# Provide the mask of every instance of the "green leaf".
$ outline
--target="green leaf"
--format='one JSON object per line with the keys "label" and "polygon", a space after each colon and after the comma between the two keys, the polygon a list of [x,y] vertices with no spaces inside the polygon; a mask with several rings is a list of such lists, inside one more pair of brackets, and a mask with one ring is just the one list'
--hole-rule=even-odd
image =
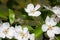
{"label": "green leaf", "polygon": [[13,10],[9,9],[9,20],[11,24],[14,23],[15,18],[15,14],[14,14]]}
{"label": "green leaf", "polygon": [[36,38],[40,36],[42,34],[42,30],[41,27],[37,27],[34,31],[35,35]]}

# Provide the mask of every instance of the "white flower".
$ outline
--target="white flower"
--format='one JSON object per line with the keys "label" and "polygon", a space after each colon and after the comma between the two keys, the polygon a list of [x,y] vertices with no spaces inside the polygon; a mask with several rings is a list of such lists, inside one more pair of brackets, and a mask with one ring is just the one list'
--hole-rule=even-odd
{"label": "white flower", "polygon": [[55,34],[60,34],[60,28],[56,26],[54,26],[58,23],[53,19],[55,18],[49,18],[47,15],[46,22],[45,20],[46,24],[43,24],[42,27],[42,31],[45,32],[47,31],[47,35],[51,38],[54,38],[55,36]]}
{"label": "white flower", "polygon": [[60,7],[55,6],[55,7],[50,8],[44,5],[45,8],[49,10],[50,10],[56,14],[59,19],[60,17]]}
{"label": "white flower", "polygon": [[26,9],[25,7],[25,10],[28,14],[30,16],[36,16],[36,17],[40,15],[42,13],[40,11],[36,11],[40,8],[40,5],[38,3],[34,9],[34,5],[33,4],[29,4],[28,4]]}
{"label": "white flower", "polygon": [[15,33],[14,27],[10,27],[8,31],[8,33],[6,37],[10,39],[12,39],[14,37]]}
{"label": "white flower", "polygon": [[56,6],[52,8],[51,11],[53,11],[60,19],[60,8]]}
{"label": "white flower", "polygon": [[16,33],[15,34],[15,38],[19,40],[28,40],[29,39],[29,35],[28,28],[27,27],[22,29],[22,27],[20,26],[16,26],[15,29]]}
{"label": "white flower", "polygon": [[7,38],[11,39],[13,36],[13,32],[14,28],[12,26],[11,29],[9,23],[5,22],[7,23],[3,23],[0,28],[0,37],[3,38],[7,37]]}
{"label": "white flower", "polygon": [[29,39],[31,40],[35,40],[35,35],[34,34],[30,34]]}

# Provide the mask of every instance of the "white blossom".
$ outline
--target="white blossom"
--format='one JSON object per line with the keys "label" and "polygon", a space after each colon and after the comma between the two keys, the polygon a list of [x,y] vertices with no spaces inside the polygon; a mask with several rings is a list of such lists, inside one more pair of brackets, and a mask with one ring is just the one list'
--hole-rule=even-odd
{"label": "white blossom", "polygon": [[56,6],[55,6],[51,8],[49,8],[49,7],[44,5],[45,8],[53,12],[55,13],[53,14],[56,14],[59,19],[60,17],[60,7]]}
{"label": "white blossom", "polygon": [[0,28],[0,37],[3,38],[7,37],[7,38],[11,39],[12,38],[14,33],[13,34],[14,30],[13,32],[14,28],[12,26],[11,28],[8,22],[4,23],[3,23]]}
{"label": "white blossom", "polygon": [[16,33],[15,34],[15,38],[19,40],[28,40],[29,38],[29,32],[27,27],[26,27],[22,29],[22,27],[20,26],[16,26],[15,29]]}
{"label": "white blossom", "polygon": [[15,33],[14,27],[10,27],[8,31],[8,33],[6,37],[10,39],[12,39],[14,37]]}
{"label": "white blossom", "polygon": [[60,17],[60,7],[54,6],[56,7],[54,7],[50,10],[52,11],[56,14],[59,19]]}
{"label": "white blossom", "polygon": [[53,19],[55,18],[49,18],[49,16],[47,16],[46,21],[45,19],[46,24],[43,24],[42,27],[42,31],[45,32],[47,31],[47,35],[51,38],[54,38],[55,36],[55,34],[60,34],[60,28],[56,26],[54,26],[58,23]]}
{"label": "white blossom", "polygon": [[36,17],[40,15],[42,13],[40,11],[36,11],[40,8],[40,5],[38,3],[35,8],[34,5],[30,3],[30,4],[27,5],[27,9],[26,7],[25,10],[28,14],[30,16],[36,16]]}
{"label": "white blossom", "polygon": [[28,28],[26,27],[22,28],[19,24],[19,26],[15,26],[15,28],[11,26],[11,28],[8,22],[1,24],[0,27],[0,37],[3,38],[7,38],[11,39],[14,38],[18,40],[30,40],[28,39],[33,40],[34,40],[34,34],[29,34]]}

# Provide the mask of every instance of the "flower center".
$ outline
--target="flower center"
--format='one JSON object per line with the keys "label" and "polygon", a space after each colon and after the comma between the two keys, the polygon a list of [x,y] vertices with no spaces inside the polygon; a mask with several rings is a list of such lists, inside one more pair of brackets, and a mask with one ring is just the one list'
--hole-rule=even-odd
{"label": "flower center", "polygon": [[8,32],[9,27],[8,29],[4,29],[3,33],[6,35]]}
{"label": "flower center", "polygon": [[25,33],[21,33],[22,38],[26,37],[26,34]]}
{"label": "flower center", "polygon": [[30,11],[32,12],[30,13],[33,13],[34,15],[35,9],[34,9]]}
{"label": "flower center", "polygon": [[48,28],[48,30],[52,30],[54,28],[50,25]]}

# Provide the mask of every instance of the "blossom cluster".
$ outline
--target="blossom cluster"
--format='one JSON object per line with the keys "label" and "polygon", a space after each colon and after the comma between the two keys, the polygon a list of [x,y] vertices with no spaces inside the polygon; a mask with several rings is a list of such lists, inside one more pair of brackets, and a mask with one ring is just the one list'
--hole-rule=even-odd
{"label": "blossom cluster", "polygon": [[[5,23],[0,24],[0,37],[3,38],[7,38],[11,39],[14,38],[18,40],[35,40],[35,38],[33,37],[35,37],[34,33],[30,34],[27,27],[24,27],[23,29],[23,27],[19,25],[14,27],[13,26],[9,26],[11,25],[7,22]],[[46,23],[42,25],[42,30],[43,32],[47,32],[47,34],[50,39],[51,40],[55,37],[56,34],[60,34],[60,28],[57,26],[56,26],[58,22],[57,22],[56,18],[47,16],[45,22]],[[42,14],[41,13],[41,12],[37,10],[41,7],[38,3],[35,8],[33,4],[29,4],[28,3],[27,8],[25,8],[25,11],[29,14],[27,15],[37,17]],[[44,6],[45,8],[53,12],[54,12],[54,13],[60,20],[60,8],[56,6],[52,8],[51,8]]]}
{"label": "blossom cluster", "polygon": [[15,29],[13,26],[9,26],[11,25],[7,22],[5,23],[0,24],[0,37],[3,38],[7,38],[11,39],[14,38],[18,40],[30,40],[28,39],[33,40],[34,40],[34,34],[32,34],[34,33],[30,34],[27,27],[23,28],[21,27],[23,26],[18,25],[20,26],[15,26]]}
{"label": "blossom cluster", "polygon": [[[55,34],[60,34],[60,29],[57,25],[56,27],[57,23],[58,19],[57,21],[56,18],[52,17],[51,18],[48,16],[47,15],[45,22],[46,23],[42,25],[42,30],[43,32],[47,32],[47,34],[51,40],[53,40],[51,39],[55,37]],[[29,4],[28,4],[26,9],[25,7],[25,11],[29,14],[27,15],[32,16],[38,17],[41,13],[40,11],[36,11],[41,7],[38,3],[34,9],[34,5],[33,4]],[[44,5],[42,6],[51,11],[60,19],[60,8],[56,6],[52,8],[47,7],[47,6]]]}

